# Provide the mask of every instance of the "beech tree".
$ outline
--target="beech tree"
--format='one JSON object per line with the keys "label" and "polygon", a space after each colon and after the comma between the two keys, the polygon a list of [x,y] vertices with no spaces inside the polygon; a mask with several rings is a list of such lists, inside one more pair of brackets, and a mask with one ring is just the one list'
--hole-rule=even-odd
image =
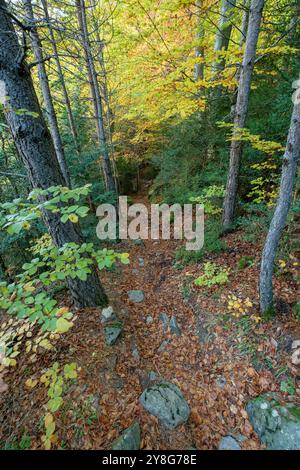
{"label": "beech tree", "polygon": [[70,178],[69,171],[67,166],[60,134],[56,115],[53,103],[48,79],[45,66],[45,59],[35,20],[33,8],[31,0],[23,0],[23,4],[25,9],[26,17],[27,22],[30,28],[30,35],[32,47],[37,65],[40,85],[44,101],[48,121],[57,157],[66,185],[70,187]]}
{"label": "beech tree", "polygon": [[[27,172],[28,177],[32,187],[46,189],[52,186],[65,186],[65,180],[60,169],[52,139],[41,111],[28,67],[25,61],[23,48],[20,44],[10,15],[7,11],[5,0],[0,0],[0,81],[4,82],[7,99],[4,110],[6,119],[9,126],[15,143]],[[95,268],[85,281],[68,278],[68,286],[74,303],[78,307],[102,305],[107,305],[107,298],[99,279]],[[45,211],[43,215],[45,223],[55,245],[60,247],[69,242],[81,243],[81,235],[76,225],[69,221],[65,224],[61,222],[59,214]]]}
{"label": "beech tree", "polygon": [[294,99],[295,101],[287,141],[285,153],[283,157],[282,166],[280,187],[278,199],[265,243],[262,256],[260,276],[260,305],[262,313],[269,312],[273,310],[273,291],[272,280],[274,268],[274,263],[279,241],[286,224],[289,210],[291,205],[293,190],[297,172],[297,164],[300,153],[300,89],[298,89]]}
{"label": "beech tree", "polygon": [[84,0],[76,0],[76,5],[79,28],[81,35],[89,81],[90,88],[92,97],[96,123],[98,139],[100,144],[102,157],[101,162],[107,191],[117,192],[116,186],[109,154],[105,131],[104,120],[103,105],[98,82],[97,74],[94,62],[87,22],[86,9]]}
{"label": "beech tree", "polygon": [[53,28],[52,26],[48,8],[48,0],[41,0],[42,5],[46,20],[49,33],[49,37],[51,45],[54,58],[56,65],[57,73],[63,94],[64,99],[64,103],[66,107],[68,119],[69,124],[75,147],[78,153],[80,153],[80,146],[78,140],[78,134],[73,113],[69,96],[67,88],[64,74],[57,48],[56,40],[54,34]]}
{"label": "beech tree", "polygon": [[236,0],[222,0],[219,23],[216,34],[214,50],[217,56],[217,58],[213,66],[213,70],[217,75],[224,69],[225,65],[225,59],[224,54],[220,59],[219,54],[224,53],[228,50],[232,29],[232,18],[233,10],[236,5]]}
{"label": "beech tree", "polygon": [[202,4],[202,0],[197,0],[196,2],[197,12],[196,10],[197,20],[197,24],[196,39],[198,43],[195,50],[195,57],[200,61],[196,63],[194,69],[194,77],[195,81],[203,80],[204,76],[204,62],[203,64],[204,56],[204,49],[203,42],[205,34],[203,23],[202,10],[201,12]]}
{"label": "beech tree", "polygon": [[252,0],[251,2],[248,27],[244,54],[243,61],[240,72],[237,99],[235,110],[233,136],[231,144],[229,168],[223,210],[223,226],[226,230],[233,222],[237,196],[240,164],[242,153],[242,141],[235,139],[235,133],[237,129],[244,128],[248,111],[248,107],[252,75],[256,57],[256,51],[260,27],[264,5],[264,0]]}

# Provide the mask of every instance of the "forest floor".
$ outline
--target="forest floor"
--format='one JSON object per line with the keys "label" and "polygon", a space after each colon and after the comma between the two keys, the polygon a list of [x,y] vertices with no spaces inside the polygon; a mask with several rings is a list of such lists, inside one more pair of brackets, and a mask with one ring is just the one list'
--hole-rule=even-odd
{"label": "forest floor", "polygon": [[[265,392],[277,391],[285,400],[300,404],[300,369],[291,363],[291,343],[300,338],[300,324],[287,305],[296,301],[297,294],[295,284],[284,274],[275,280],[276,293],[281,299],[282,308],[272,320],[255,322],[246,315],[237,318],[227,313],[228,294],[251,299],[253,305],[251,313],[258,315],[258,283],[260,246],[243,241],[240,232],[226,236],[226,251],[205,258],[231,270],[228,284],[209,288],[197,287],[191,282],[200,275],[202,263],[179,268],[174,263],[174,251],[183,243],[176,241],[146,241],[140,244],[129,241],[118,245],[118,250],[130,252],[130,264],[100,274],[115,312],[124,323],[123,335],[112,347],[105,344],[100,309],[87,309],[79,311],[73,328],[61,337],[55,348],[38,355],[31,363],[25,355],[19,359],[17,368],[10,370],[4,377],[9,389],[0,395],[0,448],[18,448],[27,437],[27,446],[33,449],[42,448],[41,438],[47,391],[41,383],[29,391],[25,384],[26,379],[40,375],[41,370],[51,366],[55,360],[61,364],[76,362],[80,369],[78,378],[66,391],[63,408],[56,413],[58,443],[55,447],[71,449],[110,449],[112,441],[136,419],[141,423],[142,449],[217,449],[222,435],[245,436],[241,445],[242,449],[258,449],[262,447],[249,421],[245,408],[248,400]],[[143,409],[139,402],[140,395],[147,384],[149,371],[178,385],[190,405],[191,415],[187,423],[173,431],[165,430],[156,418]],[[180,337],[164,330],[160,314],[165,313],[170,317],[174,315],[181,330]],[[144,302],[134,303],[128,299],[129,290],[143,290]],[[253,264],[241,270],[236,267],[239,259],[245,255],[253,257]],[[66,299],[61,298],[61,305],[67,305]]]}

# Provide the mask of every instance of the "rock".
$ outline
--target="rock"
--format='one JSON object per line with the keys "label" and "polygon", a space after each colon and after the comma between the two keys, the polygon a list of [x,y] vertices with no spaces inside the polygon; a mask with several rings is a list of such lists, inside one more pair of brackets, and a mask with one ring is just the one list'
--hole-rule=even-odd
{"label": "rock", "polygon": [[185,422],[188,420],[190,413],[190,409],[180,389],[174,384],[167,382],[160,382],[162,383],[155,384],[147,388],[140,397],[140,402],[145,409],[153,415],[160,419],[160,420],[167,428],[172,429]]}
{"label": "rock", "polygon": [[134,274],[138,274],[139,273],[138,269],[134,268],[132,270],[133,275]]}
{"label": "rock", "polygon": [[291,347],[292,349],[296,349],[300,347],[300,340],[294,340],[292,343]]}
{"label": "rock", "polygon": [[139,450],[140,448],[140,427],[138,422],[135,422],[121,434],[120,437],[115,440],[112,444],[112,450]]}
{"label": "rock", "polygon": [[140,359],[140,355],[136,344],[134,342],[132,345],[132,354],[134,358],[138,360]]}
{"label": "rock", "polygon": [[251,424],[261,440],[269,450],[296,450],[300,449],[300,408],[290,403],[283,405],[280,404],[276,394],[265,394],[249,402],[246,408]]}
{"label": "rock", "polygon": [[292,355],[291,361],[293,363],[291,364],[298,365],[300,364],[300,348],[296,349]]}
{"label": "rock", "polygon": [[144,267],[145,266],[144,259],[143,258],[139,258],[138,261],[140,267]]}
{"label": "rock", "polygon": [[149,324],[151,324],[153,321],[153,317],[150,315],[148,315],[146,319],[146,323]]}
{"label": "rock", "polygon": [[138,303],[144,301],[144,292],[140,290],[132,290],[128,292],[128,296],[130,301]]}
{"label": "rock", "polygon": [[110,323],[104,327],[104,330],[105,340],[108,345],[113,345],[116,341],[122,332],[123,330],[123,322],[119,321],[115,321]]}
{"label": "rock", "polygon": [[170,320],[170,322],[169,324],[171,333],[176,335],[177,336],[181,336],[181,330],[178,325],[176,319],[177,318],[173,315]]}
{"label": "rock", "polygon": [[149,381],[152,382],[156,380],[158,376],[157,375],[154,371],[150,371],[148,375],[149,375]]}
{"label": "rock", "polygon": [[218,449],[221,450],[241,450],[241,448],[238,442],[231,436],[226,436],[221,439]]}
{"label": "rock", "polygon": [[133,244],[140,246],[144,246],[144,241],[141,239],[136,239],[138,240],[133,240]]}
{"label": "rock", "polygon": [[159,319],[162,321],[163,325],[163,331],[166,332],[167,332],[169,324],[169,318],[167,314],[166,313],[162,313],[159,315]]}
{"label": "rock", "polygon": [[223,389],[227,382],[225,378],[222,376],[218,376],[220,377],[217,377],[216,381],[216,385],[220,388]]}
{"label": "rock", "polygon": [[158,350],[159,353],[164,352],[167,346],[170,342],[169,340],[164,340],[159,347]]}
{"label": "rock", "polygon": [[201,317],[200,316],[197,318],[196,325],[196,335],[198,336],[200,345],[201,344],[206,344],[209,340],[209,334],[208,330],[204,324],[204,323]]}
{"label": "rock", "polygon": [[237,451],[241,450],[241,448],[238,441],[234,438],[231,436],[229,435],[222,438],[219,444],[218,450],[237,450]]}
{"label": "rock", "polygon": [[124,380],[117,374],[113,374],[109,382],[112,387],[113,388],[118,390],[119,389],[123,389],[124,387]]}
{"label": "rock", "polygon": [[114,312],[113,313],[113,309],[110,305],[109,307],[103,309],[101,313],[101,319],[102,323],[103,323],[117,319],[116,318],[116,316]]}

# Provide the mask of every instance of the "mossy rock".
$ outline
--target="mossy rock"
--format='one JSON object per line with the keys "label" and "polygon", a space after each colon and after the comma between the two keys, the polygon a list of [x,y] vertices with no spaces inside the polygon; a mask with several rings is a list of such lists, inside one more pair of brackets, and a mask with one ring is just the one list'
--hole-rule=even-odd
{"label": "mossy rock", "polygon": [[112,450],[139,450],[140,448],[140,427],[138,422],[134,422],[131,426],[124,431],[112,444]]}
{"label": "mossy rock", "polygon": [[265,394],[249,402],[246,408],[251,424],[261,440],[269,450],[300,450],[300,408],[291,403],[281,405],[278,398],[275,394]]}

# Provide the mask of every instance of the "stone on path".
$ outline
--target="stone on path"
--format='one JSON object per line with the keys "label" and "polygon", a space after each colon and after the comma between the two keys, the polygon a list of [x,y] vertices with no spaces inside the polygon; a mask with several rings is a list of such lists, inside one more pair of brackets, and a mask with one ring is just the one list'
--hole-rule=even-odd
{"label": "stone on path", "polygon": [[163,331],[166,332],[167,332],[169,323],[169,318],[167,314],[163,312],[164,313],[160,313],[159,318],[159,320],[161,320],[163,324]]}
{"label": "stone on path", "polygon": [[177,335],[175,336],[180,336],[181,334],[181,330],[178,325],[177,322],[176,317],[173,315],[170,320],[169,327],[170,325],[170,331],[171,333]]}
{"label": "stone on path", "polygon": [[108,345],[113,345],[121,334],[123,330],[123,322],[119,321],[115,321],[108,324],[104,327],[104,332],[105,340]]}
{"label": "stone on path", "polygon": [[174,384],[167,382],[160,382],[162,383],[155,384],[147,388],[142,394],[140,398],[140,402],[145,409],[160,420],[167,428],[172,429],[187,421],[190,414],[190,409],[180,389]]}
{"label": "stone on path", "polygon": [[276,394],[264,394],[249,402],[246,408],[250,422],[261,440],[269,450],[300,450],[300,408],[291,403],[281,405]]}
{"label": "stone on path", "polygon": [[164,333],[166,333],[169,327],[170,329],[171,334],[175,334],[176,336],[180,336],[181,334],[181,330],[178,325],[177,322],[175,315],[171,315],[173,316],[169,319],[168,315],[167,314],[163,312],[164,313],[160,313],[159,318],[162,321],[163,325],[163,329]]}
{"label": "stone on path", "polygon": [[135,359],[139,360],[140,358],[140,356],[138,348],[135,342],[132,345],[132,354]]}
{"label": "stone on path", "polygon": [[138,260],[139,265],[140,267],[144,267],[145,266],[144,259],[140,257]]}
{"label": "stone on path", "polygon": [[218,449],[221,450],[241,450],[241,448],[239,444],[236,439],[235,439],[231,436],[226,436],[221,439]]}
{"label": "stone on path", "polygon": [[124,431],[123,432],[112,444],[112,450],[139,450],[140,448],[140,427],[138,422],[134,422],[131,426]]}
{"label": "stone on path", "polygon": [[153,317],[150,315],[148,315],[146,319],[146,323],[149,324],[151,324],[153,321]]}
{"label": "stone on path", "polygon": [[169,340],[163,340],[161,344],[158,349],[159,354],[160,353],[165,351],[166,349],[166,348],[170,342]]}
{"label": "stone on path", "polygon": [[144,301],[144,292],[140,290],[130,290],[132,291],[128,291],[128,297],[130,301],[138,303]]}
{"label": "stone on path", "polygon": [[109,322],[107,321],[115,320],[116,318],[116,316],[113,310],[113,308],[114,307],[110,306],[109,307],[102,309],[101,315],[101,319],[102,323]]}

